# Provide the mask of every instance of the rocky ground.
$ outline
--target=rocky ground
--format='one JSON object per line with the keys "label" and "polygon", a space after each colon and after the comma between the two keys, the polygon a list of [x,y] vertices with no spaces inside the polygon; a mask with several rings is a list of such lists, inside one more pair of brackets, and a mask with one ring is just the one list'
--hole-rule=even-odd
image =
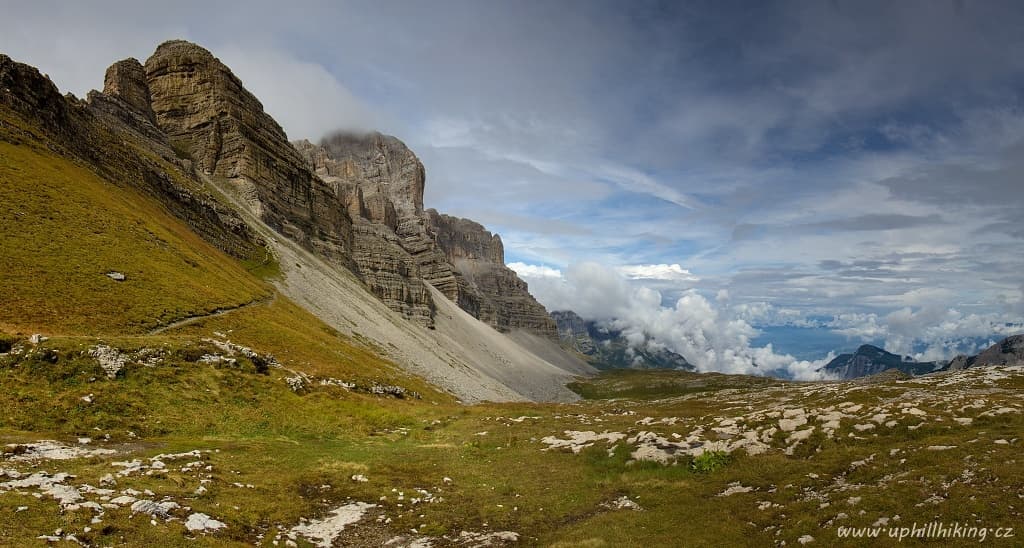
{"label": "rocky ground", "polygon": [[[408,394],[365,390],[379,411],[351,401],[361,412],[344,427],[306,422],[191,433],[168,415],[163,433],[97,427],[87,436],[6,428],[0,472],[0,543],[77,543],[83,545],[233,545],[299,546],[714,545],[730,541],[763,545],[856,545],[856,540],[839,538],[840,527],[898,528],[938,521],[996,528],[1019,525],[1024,492],[1018,461],[1022,434],[1024,366],[1000,366],[913,378],[892,375],[857,381],[795,384],[754,378],[669,372],[610,373],[574,386],[589,399],[573,404],[517,404],[462,406],[419,403]],[[358,391],[354,382],[295,373],[274,362],[251,394],[258,400],[291,394],[280,408],[266,403],[256,417],[292,412],[308,418],[315,406],[350,401]],[[128,390],[128,383],[161,366],[159,352],[125,352],[97,344],[86,352],[107,375],[93,380],[80,404],[101,415],[112,390]],[[179,381],[199,385],[197,375],[231,368],[226,360],[251,360],[259,352],[228,341],[219,332],[206,339],[210,348]],[[28,342],[8,354],[40,352]],[[20,366],[7,362],[5,384]],[[617,397],[642,388],[649,397]],[[1013,545],[1013,539],[987,539]]]}

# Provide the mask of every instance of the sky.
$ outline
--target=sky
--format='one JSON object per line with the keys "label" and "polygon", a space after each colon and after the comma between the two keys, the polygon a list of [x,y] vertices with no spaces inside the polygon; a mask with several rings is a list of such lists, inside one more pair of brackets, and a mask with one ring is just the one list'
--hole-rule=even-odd
{"label": "sky", "polygon": [[402,138],[426,164],[426,206],[477,220],[502,236],[508,261],[549,309],[570,309],[671,347],[705,370],[756,372],[775,368],[803,378],[813,378],[821,362],[801,361],[754,341],[761,326],[790,326],[829,330],[856,345],[870,340],[919,359],[945,359],[1021,329],[1024,303],[1024,4],[1014,1],[969,1],[643,2],[564,1],[302,2],[165,2],[148,6],[138,2],[15,2],[1,1],[0,51],[41,68],[64,90],[80,95],[101,86],[104,69],[114,60],[132,56],[144,60],[164,39],[183,38],[202,44],[228,64],[293,138],[316,138],[334,130],[379,130]]}

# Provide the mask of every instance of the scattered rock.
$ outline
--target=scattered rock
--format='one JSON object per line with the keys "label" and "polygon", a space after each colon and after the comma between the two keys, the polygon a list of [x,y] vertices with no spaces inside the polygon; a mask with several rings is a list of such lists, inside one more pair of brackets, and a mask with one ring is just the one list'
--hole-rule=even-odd
{"label": "scattered rock", "polygon": [[643,509],[639,504],[632,500],[627,496],[623,495],[613,501],[603,504],[604,507],[614,509],[626,509],[636,511],[640,511]]}
{"label": "scattered rock", "polygon": [[141,513],[160,518],[167,519],[171,517],[170,512],[181,507],[178,503],[171,501],[157,502],[145,499],[135,501],[131,506],[132,513]]}
{"label": "scattered rock", "polygon": [[64,460],[114,454],[117,452],[110,449],[99,448],[89,449],[81,447],[64,445],[54,440],[41,440],[37,442],[25,444],[8,444],[5,453],[9,455],[8,460],[15,461],[50,460]]}
{"label": "scattered rock", "polygon": [[109,379],[114,379],[130,360],[129,356],[109,346],[100,344],[89,349],[88,354],[96,360],[104,371]]}
{"label": "scattered rock", "polygon": [[312,520],[294,527],[290,530],[293,534],[304,537],[312,542],[319,548],[329,548],[333,545],[335,540],[347,526],[358,522],[368,510],[376,507],[378,505],[360,502],[354,502],[338,508],[329,513],[327,517],[317,520]]}
{"label": "scattered rock", "polygon": [[734,494],[745,493],[753,491],[753,487],[747,486],[743,486],[738,482],[733,482],[722,492],[716,496],[721,497],[730,496]]}
{"label": "scattered rock", "polygon": [[481,533],[462,531],[457,540],[459,544],[468,545],[475,547],[482,547],[491,546],[498,543],[516,543],[519,539],[520,534],[509,531],[503,531],[487,533],[479,532]]}
{"label": "scattered rock", "polygon": [[807,420],[806,417],[801,415],[794,418],[784,418],[779,420],[778,423],[779,429],[785,432],[792,432],[800,426],[807,424]]}
{"label": "scattered rock", "polygon": [[209,516],[203,513],[193,513],[186,519],[185,526],[189,531],[196,532],[203,532],[216,531],[225,528],[226,524],[217,520],[213,519]]}
{"label": "scattered rock", "polygon": [[626,434],[615,432],[606,432],[599,434],[593,431],[575,431],[567,430],[563,432],[569,439],[562,439],[552,436],[548,436],[541,439],[541,442],[550,446],[544,450],[569,448],[573,453],[578,453],[583,449],[591,446],[597,441],[603,440],[610,444],[615,443],[625,438]]}

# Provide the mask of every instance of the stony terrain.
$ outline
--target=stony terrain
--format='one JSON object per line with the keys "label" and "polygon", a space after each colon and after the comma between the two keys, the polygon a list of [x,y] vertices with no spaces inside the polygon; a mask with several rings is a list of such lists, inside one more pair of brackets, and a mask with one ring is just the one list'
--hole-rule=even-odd
{"label": "stony terrain", "polygon": [[[911,378],[896,376],[842,382],[792,383],[755,378],[666,371],[615,372],[575,386],[588,400],[573,404],[514,404],[456,407],[425,391],[420,401],[406,387],[365,384],[358,379],[297,372],[261,350],[230,341],[228,333],[213,330],[200,350],[182,354],[180,340],[131,350],[65,341],[15,341],[0,358],[0,379],[22,384],[15,397],[41,397],[40,402],[76,400],[87,412],[73,414],[74,422],[41,428],[51,413],[26,408],[6,421],[1,435],[7,439],[0,462],[0,544],[22,539],[90,545],[156,543],[160,545],[372,546],[623,545],[819,544],[859,546],[846,527],[879,529],[883,534],[935,522],[992,528],[987,541],[1009,546],[1016,540],[995,538],[995,528],[1019,527],[1024,490],[1018,462],[1023,422],[1024,365],[983,367]],[[166,386],[232,386],[259,401],[264,424],[248,423],[244,400],[229,403],[217,421],[197,424],[188,415],[204,403],[180,392],[189,409],[173,412],[154,394],[134,390],[159,374]],[[163,422],[105,415],[127,390]],[[350,417],[341,425],[302,423],[286,416],[346,408]],[[59,356],[51,367],[70,381],[33,381],[29,375],[52,355]],[[205,333],[212,326],[191,326],[192,332]],[[366,403],[387,414],[377,419]],[[251,368],[267,362],[266,374]]]}

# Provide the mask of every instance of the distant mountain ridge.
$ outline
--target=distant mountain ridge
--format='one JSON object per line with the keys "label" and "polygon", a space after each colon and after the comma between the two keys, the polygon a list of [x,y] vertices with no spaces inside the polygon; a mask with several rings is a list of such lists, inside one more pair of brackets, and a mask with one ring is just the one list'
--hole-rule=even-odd
{"label": "distant mountain ridge", "polygon": [[958,355],[945,367],[949,370],[954,371],[980,366],[1005,365],[1024,363],[1024,335],[1015,335],[1006,338],[974,356]]}
{"label": "distant mountain ridge", "polygon": [[862,345],[853,353],[845,353],[840,355],[818,370],[841,379],[849,379],[874,375],[893,369],[915,376],[939,371],[956,371],[974,367],[1001,365],[1010,365],[1024,363],[1024,335],[1014,335],[992,345],[975,356],[959,355],[949,362],[936,361],[918,362],[909,357],[904,357],[869,344]]}
{"label": "distant mountain ridge", "polygon": [[872,345],[864,344],[853,353],[843,353],[818,370],[842,379],[848,379],[874,375],[890,369],[895,369],[911,375],[919,375],[937,370],[942,366],[936,362],[917,362],[910,358],[901,356]]}
{"label": "distant mountain ridge", "polygon": [[586,356],[591,365],[600,369],[641,368],[674,369],[694,371],[695,367],[679,354],[649,339],[640,347],[632,344],[623,336],[621,331],[606,328],[593,321],[585,320],[573,311],[552,311],[551,315],[558,327],[558,333],[562,344]]}

